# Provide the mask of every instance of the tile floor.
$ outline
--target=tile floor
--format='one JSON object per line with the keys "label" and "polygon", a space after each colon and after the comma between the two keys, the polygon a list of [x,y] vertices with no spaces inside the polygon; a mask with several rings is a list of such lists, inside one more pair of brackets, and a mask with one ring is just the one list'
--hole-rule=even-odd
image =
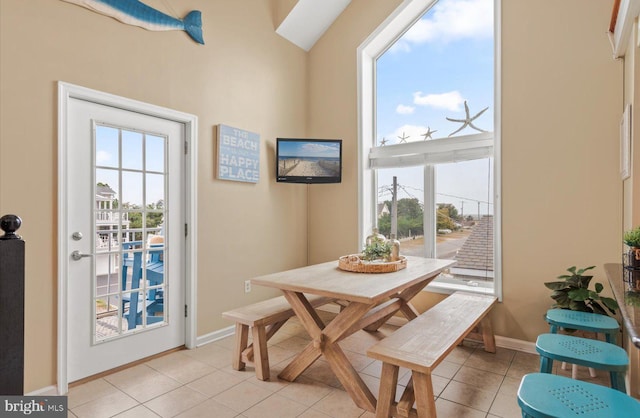
{"label": "tile floor", "polygon": [[[233,336],[190,350],[183,350],[71,388],[68,395],[69,417],[88,418],[112,417],[131,418],[161,417],[252,418],[345,418],[358,417],[373,418],[374,414],[357,407],[342,388],[325,361],[321,358],[293,383],[277,380],[278,373],[287,363],[308,341],[305,331],[294,317],[269,341],[269,351],[272,381],[265,382],[256,380],[252,365],[247,365],[246,371],[236,371],[231,368]],[[521,376],[539,369],[539,359],[537,355],[499,348],[496,354],[485,353],[476,343],[465,343],[457,348],[438,366],[433,376],[433,381],[438,418],[461,418],[522,417],[515,398]],[[392,332],[394,327],[384,325],[376,335],[361,331],[344,340],[340,345],[373,393],[377,396],[381,364],[365,356],[366,348],[385,335]],[[586,369],[580,368],[578,378],[608,385],[608,374],[600,372],[597,378],[590,378]],[[400,371],[399,385],[407,385],[409,370]],[[561,370],[555,365],[557,372],[566,375],[570,373]]]}

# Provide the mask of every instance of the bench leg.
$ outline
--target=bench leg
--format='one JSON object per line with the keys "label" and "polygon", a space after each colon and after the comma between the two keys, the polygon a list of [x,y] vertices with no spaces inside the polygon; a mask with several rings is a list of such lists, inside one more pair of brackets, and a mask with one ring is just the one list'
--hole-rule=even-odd
{"label": "bench leg", "polygon": [[376,408],[376,418],[388,418],[392,416],[391,411],[395,398],[399,367],[387,363],[383,363],[382,368],[379,392],[379,395]]}
{"label": "bench leg", "polygon": [[414,386],[414,391],[416,400],[417,418],[436,418],[436,410],[434,393],[431,378],[431,376],[420,372],[412,371],[412,378]]}
{"label": "bench leg", "polygon": [[492,353],[496,353],[495,337],[494,336],[491,320],[487,315],[480,321],[480,329],[481,329],[484,346],[484,351]]}
{"label": "bench leg", "polygon": [[242,358],[244,350],[247,348],[248,340],[248,334],[249,326],[240,323],[236,323],[236,341],[234,353],[233,355],[232,366],[234,370],[242,370],[245,368],[245,364]]}
{"label": "bench leg", "polygon": [[415,399],[415,394],[413,384],[413,377],[411,377],[397,405],[397,411],[399,416],[405,417],[409,417],[414,405]]}
{"label": "bench leg", "polygon": [[265,326],[252,326],[254,363],[256,375],[259,380],[269,380],[270,374],[267,345],[267,338]]}

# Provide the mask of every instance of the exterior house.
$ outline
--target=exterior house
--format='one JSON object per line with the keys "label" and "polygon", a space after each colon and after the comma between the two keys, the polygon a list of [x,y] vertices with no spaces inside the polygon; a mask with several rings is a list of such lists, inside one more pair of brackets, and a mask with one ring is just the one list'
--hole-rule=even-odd
{"label": "exterior house", "polygon": [[[118,245],[118,240],[112,241],[112,235],[113,231],[118,229],[120,222],[120,213],[112,210],[117,208],[116,204],[117,194],[109,185],[99,184],[96,187],[96,221],[98,232],[96,248],[109,248]],[[123,229],[129,229],[130,222],[126,213],[123,213],[122,225]],[[121,237],[128,241],[128,237]]]}
{"label": "exterior house", "polygon": [[[189,230],[195,239],[193,272],[198,304],[193,305],[194,331],[199,343],[210,342],[231,326],[220,315],[222,311],[275,296],[277,292],[256,286],[247,294],[243,283],[251,277],[331,260],[359,250],[359,183],[358,47],[407,0],[352,0],[308,49],[297,46],[275,32],[297,2],[286,0],[192,0],[172,3],[180,17],[195,9],[202,11],[205,45],[196,44],[182,31],[154,32],[131,26],[64,1],[1,0],[0,11],[0,214],[15,213],[24,220],[20,233],[27,242],[25,392],[34,392],[57,385],[59,332],[58,267],[68,254],[59,255],[58,205],[59,185],[57,82],[61,81],[197,116],[194,132],[198,139],[195,154],[197,228]],[[640,169],[639,130],[633,128],[628,156],[629,176],[620,177],[620,120],[626,105],[631,105],[631,126],[640,126],[640,56],[636,15],[620,37],[614,36],[614,53],[608,36],[613,0],[502,0],[499,17],[499,79],[501,166],[502,301],[493,311],[495,333],[506,343],[524,348],[548,328],[541,316],[551,303],[544,282],[562,273],[569,265],[596,265],[595,275],[604,281],[603,264],[620,260],[623,231],[640,224]],[[276,183],[273,156],[275,137],[343,138],[343,183],[310,187]],[[227,124],[260,134],[260,180],[255,185],[216,179],[216,125]],[[414,302],[423,311],[446,296],[423,291]],[[108,206],[111,191],[103,190],[95,201]],[[632,350],[632,367],[639,367],[640,353]],[[161,0],[145,0],[150,6],[163,8]]]}
{"label": "exterior house", "polygon": [[493,231],[493,216],[488,215],[484,215],[477,221],[470,234],[455,256],[457,263],[450,269],[451,273],[462,279],[469,280],[493,280],[494,276]]}
{"label": "exterior house", "polygon": [[378,203],[377,208],[378,219],[384,215],[390,215],[391,212],[390,211],[387,204],[384,201],[383,203]]}

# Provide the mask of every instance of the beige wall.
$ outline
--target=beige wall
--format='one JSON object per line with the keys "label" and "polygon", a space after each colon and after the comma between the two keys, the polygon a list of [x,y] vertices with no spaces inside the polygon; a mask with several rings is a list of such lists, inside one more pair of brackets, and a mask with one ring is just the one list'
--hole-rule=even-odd
{"label": "beige wall", "polygon": [[361,249],[357,230],[358,224],[358,176],[357,119],[357,86],[356,49],[402,1],[396,0],[353,0],[333,25],[309,52],[309,133],[311,137],[343,138],[343,166],[342,183],[335,185],[315,185],[310,188],[310,262],[314,263],[334,259],[342,255],[355,253]]}
{"label": "beige wall", "polygon": [[[306,187],[275,183],[274,137],[306,134],[307,64],[306,53],[274,33],[273,2],[261,0],[188,0],[171,3],[180,16],[195,8],[202,11],[206,46],[198,45],[183,32],[152,32],[119,22],[77,6],[60,1],[1,0],[0,11],[0,214],[16,213],[24,219],[20,232],[26,240],[26,368],[25,391],[30,392],[56,382],[57,283],[56,272],[57,127],[56,84],[59,80],[195,114],[199,119],[198,178],[198,336],[232,325],[221,318],[221,311],[267,297],[274,292],[256,287],[249,295],[243,292],[243,281],[252,276],[304,265],[307,261],[306,241],[307,210]],[[215,147],[214,126],[223,123],[261,134],[261,179],[256,185],[216,180],[214,176]],[[163,9],[165,2],[146,0],[148,4]]]}
{"label": "beige wall", "polygon": [[[256,286],[251,294],[243,294],[242,282],[251,276],[329,259],[357,250],[357,159],[356,48],[401,0],[355,0],[308,55],[274,33],[275,14],[289,6],[289,0],[187,0],[171,4],[180,16],[194,8],[203,11],[205,46],[197,45],[181,32],[147,32],[61,1],[1,0],[0,11],[0,214],[15,213],[23,217],[21,233],[27,241],[26,350],[26,391],[56,383],[56,285],[57,195],[56,80],[64,81],[195,114],[199,117],[198,336],[231,325],[220,318],[221,311],[272,295]],[[618,125],[622,94],[622,63],[613,61],[606,35],[610,4],[596,0],[539,1],[509,0],[503,7],[503,234],[504,302],[494,313],[497,334],[530,341],[545,328],[541,316],[551,301],[541,282],[554,278],[571,264],[586,265],[617,261],[621,250],[622,192],[618,171]],[[308,186],[274,183],[274,137],[302,135],[342,138],[345,142],[343,184]],[[261,181],[255,185],[219,181],[214,178],[215,144],[213,127],[221,122],[261,134]],[[438,297],[425,296],[420,302],[422,307]],[[162,9],[164,1],[145,1]]]}
{"label": "beige wall", "polygon": [[[622,187],[619,175],[618,125],[622,98],[622,63],[613,60],[606,32],[611,11],[609,3],[595,0],[542,1],[511,0],[502,2],[502,146],[503,276],[504,302],[494,310],[495,333],[506,337],[531,341],[547,328],[541,316],[552,302],[542,282],[552,280],[570,266],[597,265],[597,279],[606,283],[602,264],[619,261],[621,252]],[[312,261],[324,261],[358,249],[357,225],[356,120],[356,48],[369,32],[371,22],[360,22],[359,17],[369,13],[369,1],[355,0],[310,53],[310,134],[342,137],[345,141],[346,158],[343,185],[311,189],[311,213],[310,244]],[[422,295],[419,305],[426,306],[438,300],[437,296]]]}
{"label": "beige wall", "polygon": [[496,331],[501,335],[533,341],[546,327],[540,316],[550,303],[549,292],[541,283],[562,273],[566,267],[596,265],[596,280],[606,283],[602,264],[621,260],[622,191],[619,173],[619,119],[621,103],[622,63],[611,58],[611,49],[606,34],[611,5],[606,2],[573,0],[560,2],[547,0],[539,2],[503,2],[503,150],[503,273],[505,302],[501,307]]}

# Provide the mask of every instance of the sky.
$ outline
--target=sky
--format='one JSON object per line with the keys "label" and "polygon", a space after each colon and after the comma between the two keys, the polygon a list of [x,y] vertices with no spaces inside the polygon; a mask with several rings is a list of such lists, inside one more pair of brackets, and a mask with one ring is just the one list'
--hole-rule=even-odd
{"label": "sky", "polygon": [[[122,151],[120,156],[118,136],[118,129],[106,126],[96,126],[96,165],[100,167],[96,169],[96,183],[107,183],[115,192],[120,192],[120,188],[118,176],[119,159],[121,158],[123,171],[122,176],[122,201],[141,206],[145,206],[143,191],[147,194],[145,203],[155,203],[160,200],[164,200],[164,175],[160,174],[164,171],[165,160],[164,156],[165,138],[148,134],[144,137],[146,141],[143,152],[143,134],[138,132],[122,130]],[[143,154],[146,158],[145,165],[143,166]],[[143,173],[143,168],[148,172]]]}
{"label": "sky", "polygon": [[[488,107],[472,124],[483,130],[493,131],[494,101],[494,73],[493,0],[440,0],[388,50],[378,59],[376,71],[377,87],[377,144],[381,145],[383,138],[387,145],[401,143],[400,136],[407,142],[426,140],[423,135],[430,129],[432,139],[446,138],[463,125],[444,118],[465,119],[465,100],[471,117]],[[488,183],[493,183],[489,169],[491,161],[478,160],[467,162],[437,166],[437,203],[453,203],[460,211],[464,205],[464,213],[478,213],[477,203],[490,201],[493,192],[486,187]],[[380,170],[378,184],[383,187],[392,183],[391,176],[396,175],[403,188],[398,197],[415,197],[423,202],[423,168],[412,168]],[[468,127],[455,135],[468,135],[480,132]],[[382,193],[381,200],[391,199],[390,193]],[[486,202],[482,211],[486,213]]]}
{"label": "sky", "polygon": [[300,141],[279,141],[279,155],[291,157],[322,158],[338,158],[340,155],[340,144],[336,142],[317,142],[306,140]]}

